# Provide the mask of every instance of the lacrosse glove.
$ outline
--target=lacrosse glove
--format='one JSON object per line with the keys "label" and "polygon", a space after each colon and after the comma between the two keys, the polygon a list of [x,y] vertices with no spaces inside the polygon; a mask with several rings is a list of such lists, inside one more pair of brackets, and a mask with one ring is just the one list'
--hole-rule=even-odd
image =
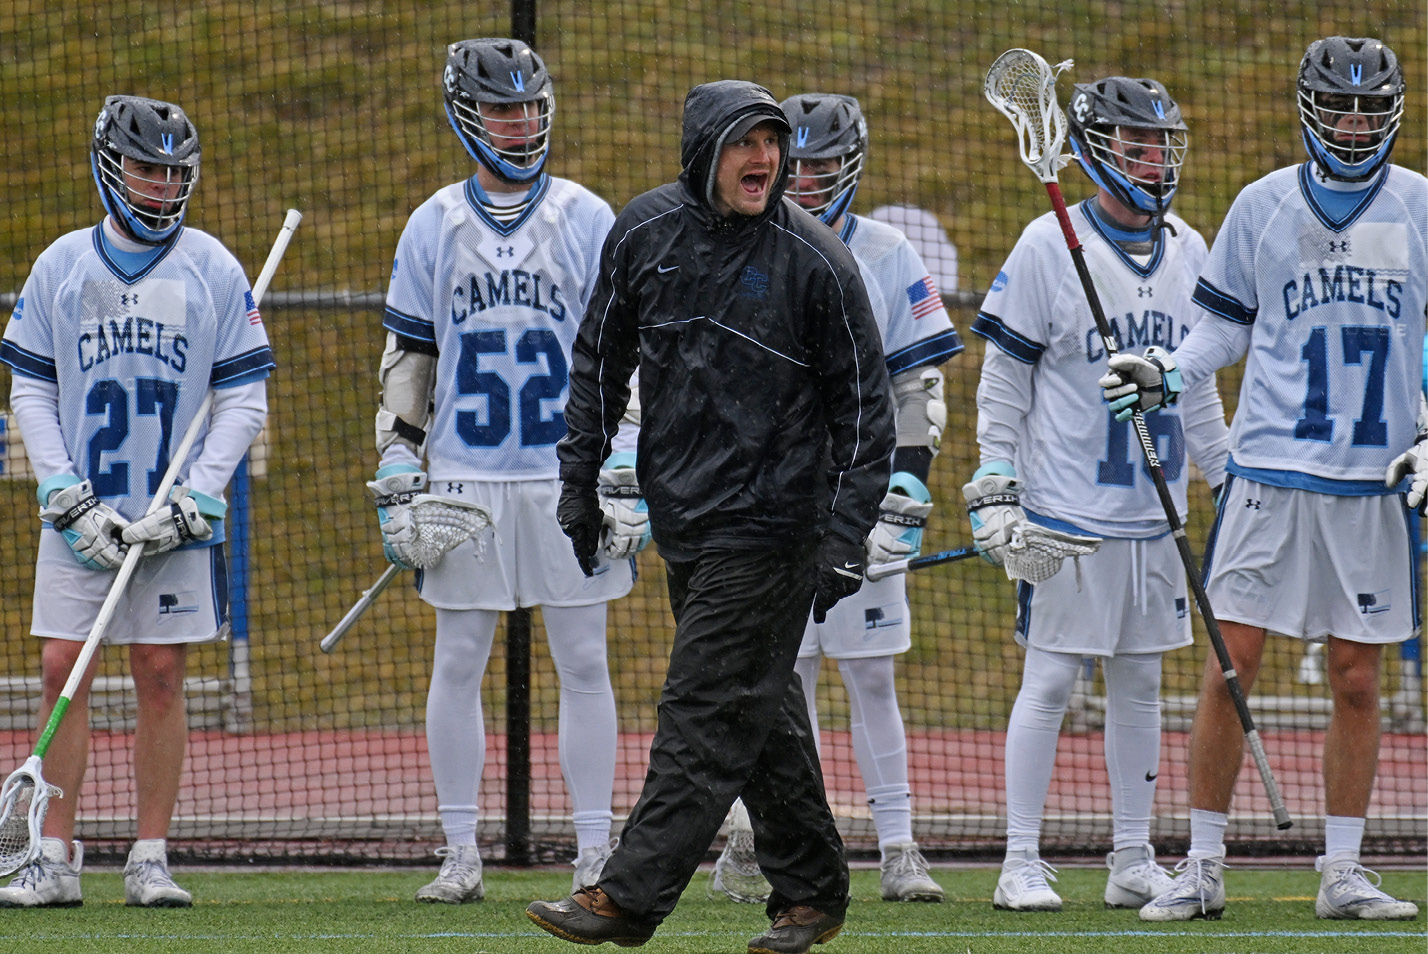
{"label": "lacrosse glove", "polygon": [[557,520],[562,530],[571,540],[572,548],[580,568],[586,577],[593,577],[597,565],[604,518],[595,486],[563,481],[556,512]]}
{"label": "lacrosse glove", "polygon": [[857,592],[862,584],[865,565],[865,551],[861,544],[851,542],[840,535],[831,531],[824,534],[816,553],[814,566],[815,580],[812,613],[814,623],[823,623],[829,610],[842,599]]}
{"label": "lacrosse glove", "polygon": [[975,548],[986,562],[999,566],[1004,565],[1006,550],[1012,541],[1013,533],[1027,520],[1020,504],[1020,494],[1025,486],[1016,476],[1014,466],[1004,461],[992,461],[982,466],[975,472],[971,481],[963,486],[962,491],[967,504]]}
{"label": "lacrosse glove", "polygon": [[867,564],[873,566],[913,558],[919,555],[924,530],[933,507],[930,493],[924,484],[914,475],[901,471],[892,474],[888,492],[881,503],[878,520],[866,541]]}
{"label": "lacrosse glove", "polygon": [[186,487],[174,486],[169,493],[169,504],[130,524],[123,532],[123,542],[132,545],[142,545],[144,555],[151,555],[171,551],[188,543],[206,541],[212,538],[214,532],[209,520],[221,518],[226,511],[226,503]]}
{"label": "lacrosse glove", "polygon": [[1406,477],[1411,479],[1406,491],[1405,502],[1408,507],[1423,516],[1428,509],[1428,434],[1422,434],[1410,449],[1395,459],[1386,470],[1385,485],[1390,488],[1396,488]]}
{"label": "lacrosse glove", "polygon": [[1107,361],[1111,371],[1097,381],[1119,422],[1129,420],[1135,411],[1146,413],[1175,403],[1183,388],[1181,374],[1171,354],[1164,349],[1152,346],[1141,356],[1125,353],[1116,354]]}
{"label": "lacrosse glove", "polygon": [[382,535],[384,556],[391,563],[404,569],[415,568],[412,550],[418,539],[417,527],[411,517],[410,506],[417,495],[424,491],[428,477],[417,467],[409,462],[380,467],[372,481],[365,484],[374,496]]}
{"label": "lacrosse glove", "polygon": [[603,535],[603,552],[611,559],[625,559],[641,551],[651,540],[648,509],[641,492],[635,470],[635,454],[628,452],[612,454],[599,473],[597,489],[605,531]]}
{"label": "lacrosse glove", "polygon": [[129,523],[111,507],[101,502],[93,495],[91,482],[66,474],[50,478],[39,485],[38,494],[41,505],[39,516],[60,532],[79,564],[92,570],[115,570],[122,564],[127,548],[120,536]]}

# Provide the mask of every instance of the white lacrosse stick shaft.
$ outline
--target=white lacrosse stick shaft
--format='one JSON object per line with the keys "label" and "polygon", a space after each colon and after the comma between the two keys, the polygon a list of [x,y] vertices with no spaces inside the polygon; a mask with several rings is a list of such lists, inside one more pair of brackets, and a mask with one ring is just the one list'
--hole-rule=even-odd
{"label": "white lacrosse stick shaft", "polygon": [[367,589],[333,629],[321,640],[320,647],[323,653],[331,653],[335,646],[372,605],[376,599],[396,577],[402,568],[395,564],[389,564],[379,578]]}

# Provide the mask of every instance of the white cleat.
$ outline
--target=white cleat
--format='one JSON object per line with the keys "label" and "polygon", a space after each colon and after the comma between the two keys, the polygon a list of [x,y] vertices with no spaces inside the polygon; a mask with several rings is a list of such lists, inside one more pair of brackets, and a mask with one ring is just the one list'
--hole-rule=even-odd
{"label": "white cleat", "polygon": [[1414,903],[1395,899],[1379,889],[1380,879],[1377,873],[1364,868],[1356,859],[1341,856],[1332,859],[1321,856],[1316,860],[1316,868],[1322,875],[1315,908],[1317,917],[1323,919],[1412,920],[1417,918],[1418,908]]}
{"label": "white cleat", "polygon": [[192,903],[192,895],[173,881],[167,866],[166,850],[161,840],[154,843],[136,842],[128,856],[124,870],[125,904],[131,906],[156,907],[189,907]]}
{"label": "white cleat", "polygon": [[1165,868],[1156,863],[1154,850],[1149,844],[1115,851],[1107,855],[1107,865],[1110,870],[1104,895],[1105,907],[1114,909],[1139,908],[1175,887],[1175,879]]}
{"label": "white cleat", "polygon": [[993,907],[998,910],[1025,912],[1056,912],[1062,910],[1062,899],[1050,886],[1049,881],[1056,881],[1055,869],[1039,857],[1034,851],[1018,852],[1015,857],[1009,856],[1004,862],[993,899]]}
{"label": "white cleat", "polygon": [[597,884],[605,866],[613,851],[618,845],[618,838],[611,838],[607,844],[587,848],[581,851],[574,863],[575,867],[572,885],[572,895],[584,887],[592,887]]}
{"label": "white cleat", "polygon": [[771,894],[771,886],[760,870],[755,852],[753,831],[742,828],[732,828],[724,848],[716,862],[707,893],[711,900],[721,893],[733,901],[740,903],[765,903]]}
{"label": "white cleat", "polygon": [[1139,919],[1147,921],[1184,921],[1197,919],[1220,920],[1225,906],[1225,893],[1223,881],[1224,853],[1223,846],[1218,854],[1204,857],[1190,857],[1179,863],[1175,869],[1177,876],[1171,888],[1145,904],[1139,911]]}
{"label": "white cleat", "polygon": [[437,878],[416,892],[415,901],[431,903],[460,904],[483,899],[485,894],[482,876],[482,864],[477,845],[462,845],[437,848],[435,853],[443,862]]}
{"label": "white cleat", "polygon": [[6,887],[0,888],[0,907],[10,908],[59,907],[74,907],[82,905],[79,871],[82,867],[83,851],[82,844],[77,840],[73,842],[73,860],[71,861],[64,842],[57,838],[46,837],[41,839],[39,857],[21,869]]}
{"label": "white cleat", "polygon": [[931,878],[926,860],[914,842],[888,845],[881,864],[880,875],[881,895],[884,901],[940,902],[944,901],[944,892],[941,886]]}

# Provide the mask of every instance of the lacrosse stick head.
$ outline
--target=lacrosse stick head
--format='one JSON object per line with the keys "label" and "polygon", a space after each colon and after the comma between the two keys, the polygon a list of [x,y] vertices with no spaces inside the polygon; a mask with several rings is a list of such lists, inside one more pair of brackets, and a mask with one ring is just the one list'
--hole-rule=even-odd
{"label": "lacrosse stick head", "polygon": [[410,515],[415,531],[415,540],[404,545],[404,556],[409,565],[417,569],[433,566],[448,552],[468,539],[476,538],[478,549],[485,543],[480,533],[492,524],[492,514],[485,506],[456,499],[425,494],[415,496],[410,506]]}
{"label": "lacrosse stick head", "polygon": [[1074,558],[1096,552],[1101,542],[1099,538],[1073,534],[1034,524],[1025,524],[1012,531],[1012,539],[1005,552],[1004,565],[1009,579],[1022,580],[1033,584],[1047,581],[1060,570],[1063,560],[1068,557]]}
{"label": "lacrosse stick head", "polygon": [[1055,87],[1058,75],[1074,63],[1068,59],[1052,67],[1036,52],[1016,47],[1001,54],[989,69],[984,82],[984,94],[988,101],[1011,121],[1017,133],[1022,161],[1035,172],[1043,183],[1056,182],[1059,169],[1070,160],[1061,153],[1067,134],[1066,118],[1058,103]]}
{"label": "lacrosse stick head", "polygon": [[41,764],[38,757],[31,755],[20,768],[11,773],[0,788],[0,876],[8,875],[27,865],[39,854],[42,829],[49,797],[60,794],[59,789],[45,782],[41,774]]}

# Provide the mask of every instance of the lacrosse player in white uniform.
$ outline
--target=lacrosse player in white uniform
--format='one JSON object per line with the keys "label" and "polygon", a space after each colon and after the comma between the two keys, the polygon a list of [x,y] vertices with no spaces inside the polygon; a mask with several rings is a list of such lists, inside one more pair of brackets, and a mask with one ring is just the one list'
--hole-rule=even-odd
{"label": "lacrosse player in white uniform", "polygon": [[[382,400],[375,427],[381,465],[373,482],[387,558],[400,565],[402,540],[411,529],[401,501],[417,491],[482,504],[493,514],[494,534],[467,541],[415,577],[421,598],[436,608],[436,643],[426,715],[428,744],[446,844],[439,876],[415,895],[420,902],[465,903],[485,896],[477,844],[478,790],[486,756],[481,683],[501,611],[539,605],[560,683],[559,751],[578,843],[575,888],[595,881],[609,852],[617,732],[615,702],[606,662],[606,603],[632,587],[632,560],[604,558],[587,579],[554,517],[559,485],[555,445],[565,434],[564,408],[571,344],[596,276],[599,252],[614,216],[606,203],[587,189],[544,172],[554,107],[551,79],[540,57],[518,40],[487,38],[457,42],[449,46],[442,85],[449,122],[478,167],[471,179],[443,187],[412,214],[398,244],[384,319],[388,342],[380,370]],[[631,517],[641,501],[632,482],[620,483],[613,459],[601,480],[634,494],[604,496],[608,508]],[[612,548],[626,557],[642,543],[643,526],[633,537],[612,540]]]}
{"label": "lacrosse player in white uniform", "polygon": [[[179,106],[134,96],[108,96],[94,126],[90,166],[107,216],[99,225],[62,236],[36,259],[0,345],[0,357],[12,370],[11,402],[36,476],[43,529],[37,556],[32,633],[43,638],[41,724],[49,718],[130,546],[143,546],[145,553],[105,632],[106,642],[127,646],[137,699],[133,768],[137,798],[137,836],[124,870],[126,905],[188,907],[191,894],[174,883],[167,869],[166,838],[181,780],[187,729],[183,690],[187,645],[226,637],[228,605],[224,541],[224,487],[266,419],[265,380],[275,363],[243,269],[216,238],[182,224],[201,164],[197,131]],[[82,845],[72,837],[89,748],[88,699],[95,657],[43,761],[45,778],[64,792],[49,801],[39,856],[0,891],[0,907],[79,906]],[[177,444],[212,387],[212,413],[180,470],[166,506],[144,516]]]}
{"label": "lacrosse player in white uniform", "polygon": [[[868,143],[867,124],[855,97],[813,92],[792,97],[780,104],[794,132],[790,147],[791,170],[787,196],[838,233],[860,265],[879,326],[897,405],[898,436],[892,476],[879,521],[868,541],[868,564],[873,565],[917,556],[932,502],[925,482],[946,421],[941,364],[964,350],[928,270],[906,236],[894,227],[848,212],[861,177]],[[903,574],[865,582],[859,591],[830,610],[822,624],[809,620],[795,668],[803,683],[811,726],[818,739],[816,688],[823,657],[836,659],[850,703],[852,740],[878,836],[881,859],[881,894],[884,900],[941,902],[944,891],[932,878],[913,837],[906,741],[894,685],[894,659],[911,648],[909,610]],[[736,803],[728,839],[710,887],[741,901],[763,901],[769,892],[752,856],[752,838],[741,804]]]}
{"label": "lacrosse player in white uniform", "polygon": [[[1315,909],[1319,918],[1391,920],[1416,918],[1417,905],[1389,897],[1360,863],[1361,842],[1377,764],[1382,647],[1411,638],[1420,626],[1420,599],[1402,490],[1426,467],[1416,439],[1428,270],[1428,182],[1419,173],[1388,163],[1404,109],[1404,75],[1393,52],[1378,39],[1333,37],[1312,42],[1300,63],[1297,85],[1302,137],[1311,161],[1276,171],[1247,186],[1237,197],[1214,243],[1193,298],[1210,313],[1174,353],[1118,356],[1103,384],[1117,407],[1157,409],[1179,383],[1195,387],[1217,370],[1248,356],[1231,436],[1230,476],[1206,557],[1207,591],[1238,678],[1248,692],[1258,673],[1267,632],[1327,642],[1326,667],[1333,709],[1324,743],[1325,851],[1315,864],[1322,876]],[[1141,918],[1156,921],[1219,917],[1226,903],[1223,876],[1227,814],[1243,751],[1243,731],[1216,659],[1206,665],[1192,731],[1190,763],[1191,847],[1174,886],[1141,909]]]}
{"label": "lacrosse player in white uniform", "polygon": [[[1100,660],[1107,691],[1105,757],[1112,792],[1113,843],[1104,898],[1109,907],[1139,907],[1172,882],[1157,862],[1149,836],[1160,749],[1161,655],[1192,642],[1187,585],[1175,542],[1129,421],[1120,421],[1093,390],[1107,359],[1084,291],[1054,214],[1047,213],[1029,224],[990,288],[972,329],[988,340],[977,397],[981,466],[965,489],[976,545],[988,561],[1001,564],[1019,529],[1029,524],[1104,538],[1099,550],[1037,585],[1019,581],[1016,639],[1026,650],[1022,681],[1006,736],[1007,850],[993,905],[1011,911],[1060,911],[1053,869],[1038,855],[1041,826],[1060,728],[1084,656]],[[1069,211],[1106,314],[1120,343],[1173,347],[1196,320],[1190,299],[1207,247],[1202,237],[1169,209],[1180,178],[1188,137],[1179,109],[1162,84],[1154,80],[1111,77],[1075,87],[1068,114],[1072,151],[1098,192]],[[1221,401],[1210,378],[1150,428],[1175,505],[1183,519],[1187,509],[1188,453],[1214,488],[1223,482],[1227,434]]]}

